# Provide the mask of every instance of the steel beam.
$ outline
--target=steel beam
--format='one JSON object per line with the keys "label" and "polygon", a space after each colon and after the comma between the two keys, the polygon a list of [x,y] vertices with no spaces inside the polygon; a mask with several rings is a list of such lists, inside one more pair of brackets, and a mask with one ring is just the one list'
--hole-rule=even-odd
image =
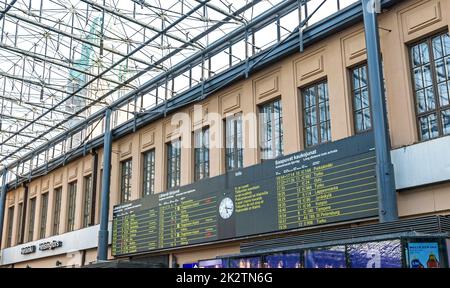
{"label": "steel beam", "polygon": [[[77,41],[90,45],[94,47],[101,48],[99,44],[90,41],[83,38],[61,30],[55,28],[49,25],[46,25],[40,22],[29,19],[13,13],[8,13],[7,16],[11,17],[16,19],[27,23],[44,29],[66,37],[71,38]],[[108,47],[103,47],[104,50],[122,57],[130,59],[141,64],[148,65],[149,63],[144,60],[138,58],[132,57]],[[37,15],[31,14],[30,16],[38,17]],[[158,67],[154,67],[158,69]]]}
{"label": "steel beam", "polygon": [[[6,73],[0,71],[0,77],[4,77],[13,80],[21,81],[28,84],[36,86],[42,88],[44,88],[58,92],[66,94],[71,94],[65,90],[54,87],[55,85],[50,84],[43,81],[36,81],[29,77],[23,77]],[[92,99],[84,96],[77,95],[77,97],[90,101],[92,101]],[[59,85],[57,86],[64,87],[66,86]],[[69,68],[73,70],[75,69],[71,68]]]}
{"label": "steel beam", "polygon": [[[2,118],[6,119],[10,119],[24,122],[29,123],[33,122],[35,125],[40,125],[46,127],[52,128],[53,126],[50,125],[45,123],[38,122],[34,122],[33,121],[34,120],[19,117],[10,115],[6,115],[0,114]],[[12,132],[18,135],[23,132],[19,131],[12,131]],[[2,145],[6,145],[9,143],[2,143]],[[49,119],[44,119],[45,121],[49,121]],[[62,112],[57,112],[60,113]],[[61,130],[63,130],[62,128]],[[15,136],[14,134],[13,136]],[[42,136],[41,138],[43,138]],[[45,132],[46,134],[46,131]]]}
{"label": "steel beam", "polygon": [[160,35],[160,36],[164,35],[172,39],[182,43],[187,44],[194,47],[198,49],[202,49],[205,48],[201,46],[196,43],[192,43],[181,38],[177,36],[167,32],[162,32],[161,30],[140,21],[132,17],[130,17],[121,13],[117,10],[115,10],[111,8],[91,1],[85,0],[80,0],[83,2],[99,9],[104,10],[109,13],[118,17],[122,18],[135,24],[139,25],[152,31]]}
{"label": "steel beam", "polygon": [[[81,87],[70,95],[60,101],[54,106],[38,116],[35,120],[38,120],[44,116],[52,111],[57,106],[64,103],[68,99],[73,95],[84,89],[96,80],[96,78],[100,78],[108,72],[139,51],[147,45],[159,37],[160,36],[153,36],[129,53],[128,53],[126,57],[122,58],[97,75],[96,77],[88,81]],[[102,100],[116,91],[150,70],[152,66],[158,65],[163,62],[171,56],[175,52],[172,52],[155,62],[150,64],[147,68],[126,80],[120,85],[112,89],[107,93],[97,99],[92,103],[96,103]],[[196,6],[191,10],[162,30],[164,32],[169,30],[188,17],[203,6],[202,4]],[[56,126],[61,125],[73,118],[72,116],[62,121]],[[12,152],[11,152],[9,156],[12,156],[23,148],[23,145],[21,147]],[[28,128],[30,124],[28,124],[18,130],[20,132]],[[2,142],[2,144],[12,139],[12,135]],[[79,113],[84,111],[89,107],[84,107],[77,112]],[[95,113],[95,116],[92,116],[88,119],[93,119],[99,115]],[[46,134],[42,134],[35,138],[36,140],[40,138]],[[6,157],[3,157],[0,161],[6,160]],[[106,112],[103,110],[99,112],[100,114]],[[211,0],[205,0],[203,3],[210,1]],[[179,47],[176,51],[181,49]],[[82,123],[85,125],[85,122]]]}
{"label": "steel beam", "polygon": [[17,1],[18,0],[12,0],[5,9],[6,10],[1,11],[0,20],[2,20],[4,16],[13,6]]}
{"label": "steel beam", "polygon": [[108,227],[110,191],[111,158],[112,144],[111,121],[111,109],[107,109],[105,112],[105,129],[103,147],[103,166],[102,185],[101,198],[100,223],[100,227],[98,237],[98,246],[97,261],[106,261],[108,256]]}
{"label": "steel beam", "polygon": [[[46,62],[62,67],[66,69],[75,71],[79,73],[87,75],[92,77],[95,79],[97,78],[103,80],[114,83],[114,84],[118,85],[123,84],[119,82],[112,79],[102,77],[103,75],[102,76],[93,74],[87,71],[88,70],[83,70],[67,64],[45,56],[15,47],[3,44],[0,43],[0,48],[4,49],[8,51],[12,52],[28,57],[44,62]],[[136,87],[130,86],[131,88],[135,88]],[[69,94],[71,93],[66,93]]]}
{"label": "steel beam", "polygon": [[397,201],[393,166],[390,153],[391,149],[387,115],[386,102],[383,78],[379,34],[376,9],[374,4],[378,0],[362,0],[367,54],[368,62],[368,75],[372,114],[374,137],[375,135],[376,166],[379,209],[379,218],[380,222],[386,222],[398,220]]}

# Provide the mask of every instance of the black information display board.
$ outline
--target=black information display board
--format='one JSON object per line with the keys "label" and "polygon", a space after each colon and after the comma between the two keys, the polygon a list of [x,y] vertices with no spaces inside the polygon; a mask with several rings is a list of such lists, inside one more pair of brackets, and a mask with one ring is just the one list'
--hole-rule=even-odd
{"label": "black information display board", "polygon": [[114,207],[113,216],[113,255],[122,255],[251,235],[378,216],[378,207],[376,183],[375,156],[373,133],[367,133],[316,147],[246,168],[184,186],[176,190],[152,195]]}

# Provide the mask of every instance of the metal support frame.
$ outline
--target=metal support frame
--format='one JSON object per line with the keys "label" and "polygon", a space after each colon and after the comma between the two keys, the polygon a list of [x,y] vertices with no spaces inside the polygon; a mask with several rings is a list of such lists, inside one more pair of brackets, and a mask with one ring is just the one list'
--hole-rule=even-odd
{"label": "metal support frame", "polygon": [[7,188],[7,169],[4,169],[2,175],[2,184],[0,194],[0,248],[3,241],[3,237],[2,239],[3,233],[4,215],[6,198]]}
{"label": "metal support frame", "polygon": [[377,17],[374,4],[377,0],[362,0],[367,53],[369,86],[371,102],[373,126],[375,140],[377,181],[379,208],[379,218],[380,222],[388,222],[398,219],[398,215],[394,173],[390,152],[391,148],[390,142],[383,77]]}
{"label": "metal support frame", "polygon": [[102,189],[101,194],[100,227],[98,237],[98,248],[97,261],[106,261],[108,256],[108,224],[110,192],[110,185],[111,163],[112,142],[111,121],[111,109],[107,109],[105,112],[105,128],[104,139],[103,162]]}
{"label": "metal support frame", "polygon": [[[114,139],[124,136],[131,132],[135,124],[137,129],[156,120],[164,115],[164,107],[170,112],[201,99],[201,85],[195,85],[164,103],[160,102],[154,107],[144,113],[138,113],[135,120],[128,121],[114,128]],[[310,27],[303,32],[303,39],[305,47],[309,46],[324,38],[350,26],[362,20],[362,5],[353,5],[330,17],[326,21]],[[249,66],[255,71],[272,64],[280,59],[298,51],[300,37],[296,34],[287,38],[273,49],[263,51],[248,61]],[[244,61],[205,81],[204,86],[204,95],[208,95],[228,85],[234,81],[244,78],[247,70],[247,61]],[[52,138],[50,141],[33,150],[41,154],[54,145],[64,140],[64,135],[76,133],[87,124],[99,121],[104,117],[105,110],[102,109],[80,123],[71,127],[70,131]],[[64,157],[68,162],[80,156],[81,152],[79,148],[74,148],[68,157],[61,156],[53,157],[46,162],[44,166],[38,167],[33,170],[33,178],[46,173],[60,166]],[[180,73],[195,63],[200,63],[201,57],[194,56],[174,66],[171,71],[172,75]],[[164,73],[138,89],[135,93],[144,93],[157,85],[158,81],[164,81]],[[103,142],[102,136],[98,136],[86,142],[86,149],[90,150],[102,146]],[[14,168],[31,159],[31,152],[21,156],[18,160],[9,164],[7,168]],[[233,34],[243,33],[239,36],[235,35],[228,35],[227,40],[232,42],[245,37],[245,27]],[[129,97],[132,93],[110,105],[110,109],[116,109]],[[280,13],[279,15],[298,8],[295,0],[288,10],[279,11],[278,9],[273,13]],[[382,0],[383,7],[389,7],[398,2],[392,0]],[[223,46],[219,43],[209,47],[207,52],[220,50]],[[25,180],[16,178],[10,185],[11,190]],[[265,22],[269,17],[262,15]]]}
{"label": "metal support frame", "polygon": [[4,11],[1,11],[0,20],[2,20],[4,16],[13,6],[17,1],[18,0],[12,0],[8,5]]}
{"label": "metal support frame", "polygon": [[[79,92],[88,87],[92,83],[103,76],[136,53],[156,39],[160,37],[160,34],[158,34],[148,39],[123,57],[98,74],[75,91],[64,98],[55,105],[18,130],[17,132],[21,132],[38,120],[53,111],[57,106],[61,105]],[[153,63],[147,64],[146,68],[128,79],[92,102],[94,104],[102,100],[113,93],[117,90],[144,74],[152,68],[162,63],[181,50],[183,48],[179,48],[172,51],[172,52]],[[195,13],[199,9],[203,7],[204,3],[211,0],[205,0],[204,2],[194,7],[188,12],[163,29],[161,33],[164,33],[175,26],[186,18]],[[31,143],[31,141],[26,144],[21,146],[10,154],[0,160],[3,161],[15,154],[23,148]],[[134,93],[139,92],[142,88],[140,87],[135,91],[134,91],[121,98],[124,102]],[[59,125],[64,124],[75,116],[70,116],[59,123]],[[204,32],[190,41],[198,40],[206,32]],[[43,133],[34,138],[38,140],[43,137],[46,133]],[[14,137],[14,135],[12,135],[2,142],[5,143]],[[77,113],[82,113],[88,108],[86,107],[80,109]],[[115,106],[119,106],[119,101],[116,101],[117,105]],[[95,118],[95,114],[89,118]],[[101,115],[104,111],[104,110],[100,111]],[[187,45],[184,43],[183,47]]]}

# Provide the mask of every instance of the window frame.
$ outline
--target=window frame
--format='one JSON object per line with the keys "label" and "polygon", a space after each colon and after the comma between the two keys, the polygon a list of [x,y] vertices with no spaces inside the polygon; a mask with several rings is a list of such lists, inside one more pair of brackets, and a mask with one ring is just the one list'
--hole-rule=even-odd
{"label": "window frame", "polygon": [[92,220],[92,215],[93,193],[93,176],[92,174],[88,174],[83,177],[83,201],[82,206],[83,204],[83,210],[82,211],[83,215],[82,228],[85,228],[90,226],[93,224],[91,220]]}
{"label": "window frame", "polygon": [[[301,120],[303,135],[303,142],[304,148],[310,148],[318,146],[327,143],[332,142],[332,136],[331,117],[329,107],[330,109],[330,102],[328,82],[328,78],[324,77],[299,88],[300,95],[301,111]],[[305,112],[307,108],[314,107],[310,106],[306,107],[305,102],[304,91],[311,88],[314,87],[315,96],[316,120],[317,124],[309,126],[310,127],[316,126],[318,128],[317,132],[318,140],[316,144],[308,145],[307,140],[307,128],[305,118]],[[321,131],[320,110],[319,101],[317,101],[319,98],[318,88],[320,84],[325,84],[327,93],[328,109],[327,113],[328,115],[327,120],[323,122],[329,122],[329,140],[325,141],[322,141]]]}
{"label": "window frame", "polygon": [[[121,161],[120,162],[120,193],[119,197],[120,203],[124,203],[129,201],[131,200],[132,184],[132,158],[128,158]],[[125,183],[127,180],[128,184],[126,185]]]}
{"label": "window frame", "polygon": [[[46,229],[48,214],[48,207],[49,193],[47,192],[42,194],[41,195],[40,211],[39,228],[39,239],[42,239],[46,237]],[[45,202],[45,206],[44,208],[44,204]],[[46,199],[45,201],[43,200]]]}
{"label": "window frame", "polygon": [[[166,186],[167,190],[176,188],[180,186],[181,182],[181,138],[177,138],[170,141],[166,143]],[[172,159],[175,159],[175,171],[172,163]],[[174,143],[178,143],[180,147],[174,147]],[[178,153],[174,154],[173,151],[178,150]],[[172,186],[171,182],[175,182]],[[175,181],[171,180],[175,179]]]}
{"label": "window frame", "polygon": [[[194,131],[193,132],[193,176],[194,182],[209,178],[210,176],[210,126],[205,126]],[[197,162],[198,158],[196,153],[200,153],[203,157],[203,161]],[[197,137],[201,137],[201,147],[197,147]],[[206,176],[199,177],[201,174]],[[207,132],[207,136],[205,136],[205,132]],[[200,168],[203,167],[203,169]]]}
{"label": "window frame", "polygon": [[[349,83],[350,91],[350,95],[351,99],[350,99],[352,115],[353,124],[353,128],[354,134],[361,134],[373,130],[373,121],[372,102],[370,94],[370,86],[368,72],[369,74],[368,68],[368,64],[366,60],[355,65],[348,67],[348,72],[350,84]],[[366,71],[367,83],[366,87],[368,96],[368,107],[356,109],[355,104],[356,89],[361,91],[361,85],[358,89],[354,87],[354,80],[353,76],[356,69],[360,69],[365,66]],[[370,127],[362,130],[357,130],[357,123],[356,112],[360,111],[364,111],[365,109],[369,109],[370,123]]]}
{"label": "window frame", "polygon": [[34,197],[29,199],[29,208],[27,220],[28,229],[27,230],[27,238],[26,242],[28,242],[33,241],[34,237],[34,226],[36,210],[36,197]]}
{"label": "window frame", "polygon": [[6,248],[14,246],[13,245],[13,240],[14,226],[13,228],[14,222],[14,214],[16,209],[14,204],[13,206],[8,207],[8,217],[7,222],[8,220],[7,227],[7,233]]}
{"label": "window frame", "polygon": [[23,218],[24,218],[24,203],[23,201],[18,203],[18,207],[17,222],[18,226],[17,224],[16,239],[16,243],[18,244],[22,244],[24,236],[23,233],[24,235],[25,230]]}
{"label": "window frame", "polygon": [[[441,37],[446,34],[450,35],[450,31],[446,30],[441,30],[426,36],[407,44],[407,54],[409,66],[409,71],[408,71],[411,82],[411,88],[414,106],[416,131],[419,142],[424,142],[436,139],[450,135],[450,134],[443,134],[443,124],[441,120],[442,111],[450,109],[450,104],[443,106],[441,105],[436,71],[436,61],[433,49],[433,39],[437,37]],[[432,88],[433,90],[435,105],[435,109],[420,113],[418,110],[418,100],[416,94],[413,58],[412,48],[423,43],[426,43],[429,52],[430,62],[429,62],[431,73]],[[420,118],[429,116],[429,115],[436,114],[436,118],[438,131],[438,135],[435,137],[430,137],[427,139],[422,138]]]}
{"label": "window frame", "polygon": [[[243,136],[244,131],[243,122],[243,112],[238,112],[224,118],[224,138],[225,146],[224,144],[225,151],[224,155],[225,161],[224,160],[225,168],[225,172],[229,172],[238,170],[243,168],[244,164],[243,157],[244,150],[243,147]],[[228,148],[228,135],[229,129],[227,129],[228,125],[228,121],[233,121],[233,144],[232,148]],[[228,155],[232,155],[233,162],[233,167],[230,167],[228,161]],[[240,123],[241,136],[238,135],[238,118]],[[238,148],[238,143],[240,139],[240,144],[241,148]],[[228,153],[228,149],[234,150],[230,153]]]}
{"label": "window frame", "polygon": [[55,235],[59,235],[60,225],[61,219],[62,197],[62,186],[60,186],[54,189],[53,210],[52,233],[53,237]]}
{"label": "window frame", "polygon": [[[155,194],[155,189],[156,167],[156,152],[155,148],[142,152],[142,191],[141,196],[144,197],[150,195]],[[149,161],[148,156],[151,155],[151,160],[150,171],[147,171],[148,167],[149,167],[148,163]],[[146,192],[146,187],[149,187],[148,192]],[[147,182],[149,182],[148,186]]]}
{"label": "window frame", "polygon": [[[258,105],[258,116],[259,148],[259,156],[262,161],[266,160],[275,159],[284,155],[284,141],[283,120],[283,116],[282,101],[281,97],[278,97],[265,102]],[[272,125],[272,132],[270,144],[273,157],[269,158],[264,155],[266,153],[263,149],[262,143],[267,143],[263,141],[265,133],[267,129],[263,129],[267,127],[267,123],[263,121],[263,114],[262,110],[268,106],[272,107],[272,113],[270,113],[270,118]],[[278,120],[275,117],[274,109],[277,102],[279,103],[280,111],[279,113],[280,117]],[[276,124],[274,123],[279,123],[280,127],[279,128],[280,135],[276,136]],[[276,146],[277,137],[280,144],[281,151],[278,155],[278,148]]]}
{"label": "window frame", "polygon": [[67,201],[67,215],[66,232],[70,232],[75,230],[76,207],[76,203],[77,189],[78,185],[77,181],[73,181],[69,183],[68,182]]}

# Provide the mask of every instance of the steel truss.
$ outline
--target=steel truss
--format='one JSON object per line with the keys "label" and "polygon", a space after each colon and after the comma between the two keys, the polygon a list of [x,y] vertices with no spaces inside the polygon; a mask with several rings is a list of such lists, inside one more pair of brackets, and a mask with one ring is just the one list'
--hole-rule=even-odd
{"label": "steel truss", "polygon": [[[53,167],[64,164],[81,150],[86,154],[89,147],[101,146],[101,138],[104,132],[104,117],[106,109],[111,109],[111,127],[116,131],[133,130],[177,107],[203,98],[237,78],[247,76],[253,70],[272,59],[280,47],[295,37],[298,49],[303,50],[305,34],[313,24],[339,11],[347,13],[359,5],[357,0],[255,0],[251,1],[201,0],[170,1],[148,0],[18,0],[0,1],[0,29],[0,170],[8,168],[7,182],[15,185],[43,174]],[[195,92],[199,97],[186,97]]]}

